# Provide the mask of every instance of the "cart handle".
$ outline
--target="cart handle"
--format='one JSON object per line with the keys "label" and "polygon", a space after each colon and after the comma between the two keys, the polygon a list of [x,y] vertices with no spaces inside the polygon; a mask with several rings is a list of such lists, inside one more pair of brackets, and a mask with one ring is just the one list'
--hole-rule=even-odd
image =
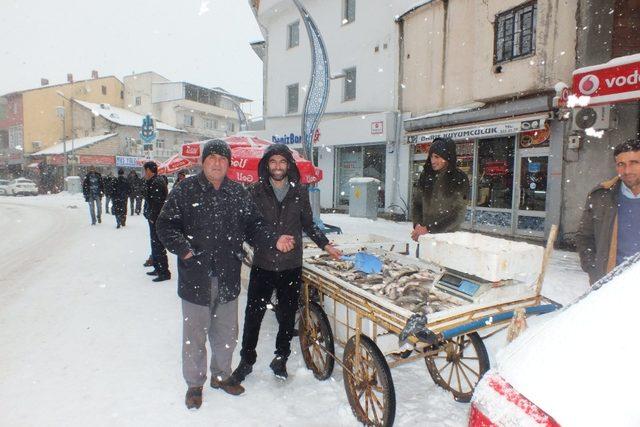
{"label": "cart handle", "polygon": [[[509,320],[515,315],[513,309],[512,311],[501,313],[494,315],[486,316],[470,323],[458,326],[454,328],[443,331],[441,334],[444,339],[448,339],[474,331],[501,322]],[[549,313],[556,310],[561,307],[556,304],[545,304],[536,306],[528,307],[524,310],[526,315],[537,315]]]}

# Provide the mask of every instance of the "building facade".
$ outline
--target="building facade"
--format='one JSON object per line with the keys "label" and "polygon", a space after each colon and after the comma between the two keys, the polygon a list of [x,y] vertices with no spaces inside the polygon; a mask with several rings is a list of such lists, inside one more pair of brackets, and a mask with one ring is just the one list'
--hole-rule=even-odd
{"label": "building facade", "polygon": [[22,93],[12,93],[0,97],[0,176],[7,177],[11,177],[19,175],[22,170],[24,161],[23,154],[23,116]]}
{"label": "building facade", "polygon": [[577,0],[562,2],[547,1],[495,0],[480,2],[434,0],[422,3],[408,10],[397,19],[400,30],[400,109],[411,114],[404,121],[411,173],[410,186],[415,182],[426,159],[430,142],[437,136],[451,137],[457,142],[458,166],[467,173],[471,183],[465,229],[515,236],[543,238],[552,224],[560,224],[563,183],[563,149],[570,122],[558,113],[554,101],[563,85],[570,84],[572,71],[575,67]]}
{"label": "building facade", "polygon": [[80,136],[71,118],[74,114],[74,105],[73,100],[80,100],[90,102],[107,104],[117,107],[124,107],[124,88],[121,82],[115,77],[109,76],[63,84],[47,86],[22,91],[23,115],[23,147],[25,156],[53,145],[63,139],[69,139]]}
{"label": "building facade", "polygon": [[[349,179],[353,177],[372,177],[380,180],[378,202],[381,210],[403,205],[406,213],[407,187],[401,184],[402,174],[408,175],[398,162],[403,151],[409,152],[405,144],[399,146],[398,79],[398,28],[393,18],[414,1],[385,2],[380,0],[357,1],[353,0],[306,0],[302,2],[317,25],[327,48],[329,66],[332,76],[326,110],[314,139],[314,159],[323,171],[325,178],[317,185],[321,191],[320,202],[322,208],[347,208],[349,201]],[[263,61],[264,94],[263,98],[264,130],[258,131],[259,135],[270,141],[288,144],[295,149],[301,150],[301,123],[306,93],[311,71],[311,53],[304,23],[293,2],[278,0],[249,1],[263,33],[265,42],[251,44]]]}
{"label": "building facade", "polygon": [[234,103],[239,106],[252,100],[231,94],[220,88],[207,88],[184,82],[173,82],[154,72],[145,72],[124,77],[125,95],[125,105],[129,109],[143,115],[151,113],[154,118],[190,134],[193,140],[224,137],[236,133],[240,130],[238,115],[234,107]]}

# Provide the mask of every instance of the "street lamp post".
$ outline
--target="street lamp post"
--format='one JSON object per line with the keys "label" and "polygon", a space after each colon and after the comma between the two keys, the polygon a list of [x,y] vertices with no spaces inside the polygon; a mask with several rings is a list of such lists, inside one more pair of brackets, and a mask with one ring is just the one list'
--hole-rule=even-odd
{"label": "street lamp post", "polygon": [[[73,105],[73,98],[68,98],[61,92],[57,90],[57,95],[68,101],[70,108],[71,131],[71,152],[75,157],[74,136],[75,131],[74,128]],[[76,169],[75,164],[76,164],[75,160],[72,164],[72,173],[75,177],[76,173]],[[65,163],[67,162],[67,158],[65,153]]]}
{"label": "street lamp post", "polygon": [[65,127],[65,110],[64,106],[57,106],[56,111],[58,116],[62,121],[62,136],[61,134],[63,145],[63,154],[64,158],[63,165],[63,177],[66,183],[68,172],[68,160],[66,148]]}

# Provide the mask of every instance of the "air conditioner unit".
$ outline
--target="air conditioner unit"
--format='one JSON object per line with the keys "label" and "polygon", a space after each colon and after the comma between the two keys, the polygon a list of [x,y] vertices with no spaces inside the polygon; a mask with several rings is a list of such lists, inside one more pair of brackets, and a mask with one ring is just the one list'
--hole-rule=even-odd
{"label": "air conditioner unit", "polygon": [[597,130],[603,130],[613,128],[614,120],[610,105],[602,105],[604,106],[599,106],[579,108],[573,109],[572,130],[584,130],[590,128]]}

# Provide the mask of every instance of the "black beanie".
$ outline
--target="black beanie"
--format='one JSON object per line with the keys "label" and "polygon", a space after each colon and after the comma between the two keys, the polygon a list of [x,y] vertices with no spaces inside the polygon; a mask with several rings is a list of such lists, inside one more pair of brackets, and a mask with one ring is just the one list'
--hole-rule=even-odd
{"label": "black beanie", "polygon": [[230,165],[231,161],[231,151],[229,147],[225,141],[219,139],[215,139],[209,141],[205,144],[203,149],[201,158],[203,162],[209,156],[213,154],[217,154],[223,156],[227,158]]}
{"label": "black beanie", "polygon": [[436,138],[431,145],[429,149],[429,154],[436,154],[448,162],[453,167],[455,167],[457,158],[456,149],[456,145],[454,141],[450,138]]}

